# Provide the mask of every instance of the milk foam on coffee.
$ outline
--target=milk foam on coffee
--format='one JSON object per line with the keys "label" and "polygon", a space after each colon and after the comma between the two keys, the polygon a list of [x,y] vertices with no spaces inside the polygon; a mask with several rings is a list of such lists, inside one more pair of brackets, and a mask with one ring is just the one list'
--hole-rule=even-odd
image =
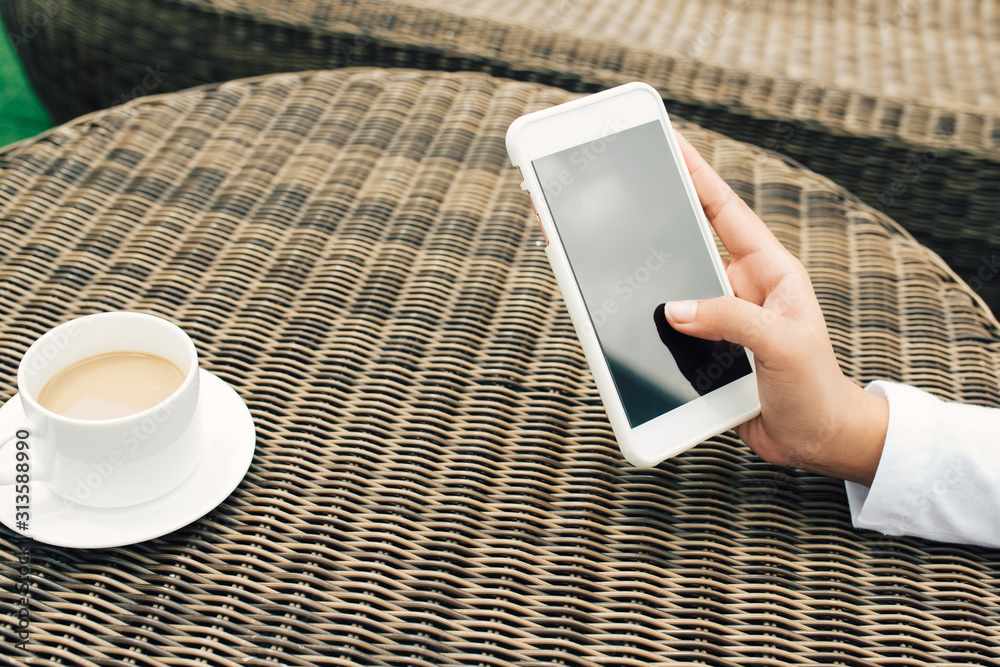
{"label": "milk foam on coffee", "polygon": [[165,400],[177,390],[185,379],[184,373],[176,365],[159,356],[136,352],[116,352],[90,357],[63,369],[47,382],[37,397],[38,403],[53,412],[67,417],[92,420],[117,418],[134,414],[155,406]]}

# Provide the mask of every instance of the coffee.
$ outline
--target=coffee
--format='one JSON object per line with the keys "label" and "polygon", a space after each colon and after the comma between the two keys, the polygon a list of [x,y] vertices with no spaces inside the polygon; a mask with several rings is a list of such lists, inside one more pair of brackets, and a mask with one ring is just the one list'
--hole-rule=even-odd
{"label": "coffee", "polygon": [[71,418],[94,420],[118,418],[134,414],[159,404],[175,392],[186,378],[182,370],[166,359],[155,355],[136,352],[116,352],[90,357],[65,368],[48,381],[37,396],[38,403],[52,412]]}

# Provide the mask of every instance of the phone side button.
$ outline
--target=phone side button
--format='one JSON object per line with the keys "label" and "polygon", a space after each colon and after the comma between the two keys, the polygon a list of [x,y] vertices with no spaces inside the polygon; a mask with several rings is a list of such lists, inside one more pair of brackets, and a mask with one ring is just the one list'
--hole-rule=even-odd
{"label": "phone side button", "polygon": [[549,244],[544,228],[541,223],[540,218],[530,193],[529,194],[529,200],[531,203],[533,211],[542,233],[543,237],[545,241],[545,245],[548,246]]}

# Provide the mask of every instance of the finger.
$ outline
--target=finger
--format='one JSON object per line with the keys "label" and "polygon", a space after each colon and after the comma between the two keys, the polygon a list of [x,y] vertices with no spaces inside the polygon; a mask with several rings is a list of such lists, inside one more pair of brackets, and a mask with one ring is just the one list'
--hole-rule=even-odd
{"label": "finger", "polygon": [[784,345],[781,330],[785,323],[778,314],[732,295],[698,301],[675,301],[666,303],[665,313],[668,321],[675,330],[688,335],[711,340],[725,340],[749,348],[759,360],[765,363],[781,352]]}
{"label": "finger", "polygon": [[712,168],[690,143],[681,135],[675,131],[687,167],[690,173],[703,208],[710,222],[733,259],[738,259],[762,250],[782,248],[780,243],[759,217]]}

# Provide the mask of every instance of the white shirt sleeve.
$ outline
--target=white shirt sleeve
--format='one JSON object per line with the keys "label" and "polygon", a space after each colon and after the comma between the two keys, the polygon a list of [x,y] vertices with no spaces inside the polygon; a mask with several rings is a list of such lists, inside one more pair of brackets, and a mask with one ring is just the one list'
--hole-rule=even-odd
{"label": "white shirt sleeve", "polygon": [[871,487],[846,481],[847,496],[854,525],[892,535],[911,535],[942,541],[1000,547],[1000,410],[986,407],[947,402],[913,387],[876,380],[865,389],[887,398],[889,405],[889,423],[883,452]]}

